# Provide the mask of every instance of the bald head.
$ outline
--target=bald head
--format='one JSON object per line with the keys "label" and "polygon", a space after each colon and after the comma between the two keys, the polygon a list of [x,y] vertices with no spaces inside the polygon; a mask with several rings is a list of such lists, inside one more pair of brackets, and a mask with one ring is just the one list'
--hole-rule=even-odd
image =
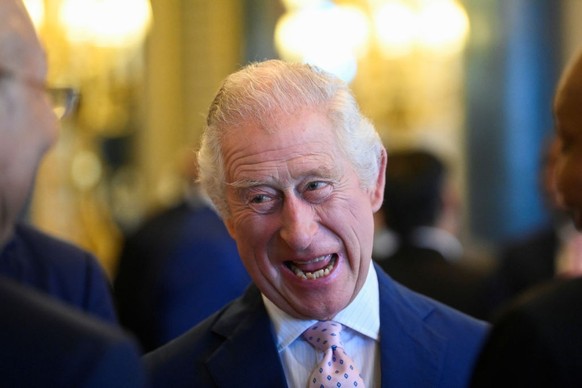
{"label": "bald head", "polygon": [[[44,54],[41,49],[37,36],[30,18],[21,0],[0,0],[0,34],[0,67],[4,70],[17,72],[24,64],[39,65],[44,66]],[[40,69],[32,69],[33,72]]]}

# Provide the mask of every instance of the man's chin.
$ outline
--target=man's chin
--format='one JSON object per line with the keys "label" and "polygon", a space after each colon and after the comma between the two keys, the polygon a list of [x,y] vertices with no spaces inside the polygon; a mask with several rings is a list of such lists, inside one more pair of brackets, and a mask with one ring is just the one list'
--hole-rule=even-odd
{"label": "man's chin", "polygon": [[332,298],[326,302],[304,300],[301,305],[296,305],[292,307],[293,312],[290,314],[297,318],[304,319],[325,320],[332,319],[337,313],[345,308],[347,304],[341,302]]}

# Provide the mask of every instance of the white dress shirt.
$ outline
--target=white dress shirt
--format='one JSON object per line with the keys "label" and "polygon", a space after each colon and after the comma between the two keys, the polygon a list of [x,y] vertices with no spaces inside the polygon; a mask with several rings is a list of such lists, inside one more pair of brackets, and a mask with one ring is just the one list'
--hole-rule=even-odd
{"label": "white dress shirt", "polygon": [[[380,364],[379,341],[380,320],[379,313],[379,292],[377,275],[374,267],[371,262],[365,283],[355,299],[343,310],[336,315],[333,320],[342,324],[344,328],[341,334],[341,339],[345,346],[346,353],[352,358],[359,369],[367,388],[372,388],[380,385]],[[317,350],[301,337],[302,333],[317,321],[315,320],[302,320],[292,317],[280,309],[263,295],[263,299],[268,313],[273,324],[276,336],[276,344],[289,387],[306,387],[310,373],[323,356],[323,353]]]}

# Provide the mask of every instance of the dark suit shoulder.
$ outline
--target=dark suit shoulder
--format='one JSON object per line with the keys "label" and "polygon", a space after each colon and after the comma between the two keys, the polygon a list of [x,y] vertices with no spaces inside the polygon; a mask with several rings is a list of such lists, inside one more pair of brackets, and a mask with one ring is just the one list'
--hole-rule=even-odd
{"label": "dark suit shoulder", "polygon": [[[271,324],[257,288],[252,284],[244,294],[173,341],[145,355],[144,360],[151,377],[153,386],[189,387],[194,386],[229,386],[228,382],[223,380],[231,379],[242,385],[238,386],[260,387],[260,382],[253,382],[254,376],[244,376],[244,368],[231,368],[228,378],[223,369],[228,365],[241,364],[249,361],[246,357],[250,348],[257,357],[266,359],[273,364],[269,371],[279,377],[283,376],[271,331]],[[265,371],[264,377],[269,381]]]}
{"label": "dark suit shoulder", "polygon": [[[92,255],[86,251],[66,241],[43,232],[30,225],[19,223],[15,229],[15,237],[18,239],[37,257],[49,258],[54,255],[55,260],[60,260],[70,265],[86,265],[86,261],[92,260]],[[83,259],[82,264],[77,259]]]}
{"label": "dark suit shoulder", "polygon": [[141,387],[145,385],[145,374],[139,358],[139,351],[134,341],[116,328],[72,309],[55,300],[1,276],[0,281],[0,293],[2,297],[0,304],[0,325],[3,329],[0,333],[0,369],[2,373],[2,383],[8,386],[30,386]]}
{"label": "dark suit shoulder", "polygon": [[582,279],[553,282],[526,293],[504,309],[494,322],[493,328],[477,364],[472,383],[472,387],[487,387],[503,378],[509,386],[548,387],[548,386],[577,387],[582,379],[582,363],[580,359],[580,349],[582,345],[582,311],[577,308],[582,302]]}
{"label": "dark suit shoulder", "polygon": [[230,306],[226,306],[201,322],[187,332],[166,344],[146,354],[143,358],[153,380],[154,386],[170,386],[175,387],[192,385],[194,381],[207,371],[200,370],[202,364],[223,342],[226,338],[216,333],[211,329]]}
{"label": "dark suit shoulder", "polygon": [[[511,304],[507,306],[506,315],[510,316],[513,314],[528,317],[533,321],[542,323],[544,326],[553,325],[552,329],[581,327],[582,323],[582,310],[575,308],[582,303],[582,277],[569,280],[557,279],[553,281],[545,283],[533,288],[519,297]],[[582,330],[580,330],[581,338],[582,340]]]}
{"label": "dark suit shoulder", "polygon": [[455,342],[459,341],[459,346],[478,346],[482,341],[489,327],[488,323],[470,316],[456,309],[422,294],[413,291],[402,285],[395,282],[395,286],[398,291],[410,308],[418,314],[417,318],[421,320],[432,328],[431,329]]}
{"label": "dark suit shoulder", "polygon": [[432,299],[409,289],[393,280],[386,274],[377,270],[380,288],[381,342],[381,349],[387,351],[382,356],[382,370],[399,370],[398,375],[388,374],[383,380],[388,386],[401,387],[417,386],[454,387],[465,387],[470,378],[471,372],[488,331],[489,325]]}
{"label": "dark suit shoulder", "polygon": [[16,226],[14,235],[0,256],[0,274],[52,296],[79,309],[110,322],[116,322],[116,315],[113,306],[111,291],[105,272],[95,257],[88,252],[68,242],[51,236],[29,225],[20,223]]}

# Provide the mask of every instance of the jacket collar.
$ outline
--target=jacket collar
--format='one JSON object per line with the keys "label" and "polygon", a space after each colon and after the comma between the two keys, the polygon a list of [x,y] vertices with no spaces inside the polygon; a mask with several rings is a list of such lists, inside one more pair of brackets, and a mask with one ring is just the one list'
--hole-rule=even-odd
{"label": "jacket collar", "polygon": [[[224,338],[223,344],[212,354],[207,358],[207,366],[217,386],[222,387],[240,386],[257,387],[286,387],[286,381],[277,350],[271,324],[258,289],[252,284],[246,291],[239,304],[233,304],[216,323],[212,329],[215,334]],[[231,368],[233,364],[241,367]]]}
{"label": "jacket collar", "polygon": [[[437,386],[441,373],[442,360],[446,349],[446,339],[432,330],[430,326],[426,324],[426,320],[434,310],[433,306],[427,303],[424,299],[410,298],[412,292],[397,283],[377,267],[380,292],[380,308],[381,326],[380,343],[382,379],[382,387],[433,386]],[[422,368],[417,367],[422,364]]]}
{"label": "jacket collar", "polygon": [[[434,331],[424,322],[435,309],[423,299],[410,298],[410,291],[397,284],[376,265],[380,291],[380,345],[382,380],[382,387],[417,386],[437,386],[441,373],[442,359],[446,349],[446,339]],[[271,323],[257,287],[252,284],[238,303],[234,303],[217,321],[212,328],[213,333],[224,338],[223,344],[207,358],[207,366],[217,386],[224,387],[236,385],[254,387],[286,387],[286,381],[277,350]],[[238,364],[242,367],[228,368]],[[253,355],[260,355],[258,359]]]}

